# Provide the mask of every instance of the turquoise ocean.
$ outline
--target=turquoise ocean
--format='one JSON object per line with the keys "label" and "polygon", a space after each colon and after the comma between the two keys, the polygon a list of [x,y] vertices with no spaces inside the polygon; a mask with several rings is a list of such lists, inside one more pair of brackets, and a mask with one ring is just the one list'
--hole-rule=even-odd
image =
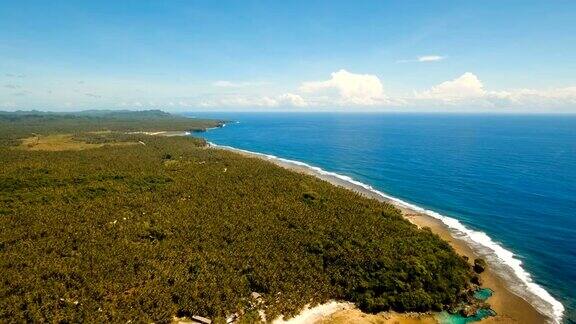
{"label": "turquoise ocean", "polygon": [[360,182],[373,189],[425,210],[428,214],[441,220],[456,233],[474,246],[507,281],[514,291],[557,322],[576,323],[576,115],[493,115],[337,113],[187,113],[188,116],[218,118],[230,121],[224,127],[197,134],[212,143],[265,154],[271,157],[299,161],[338,175],[347,180]]}

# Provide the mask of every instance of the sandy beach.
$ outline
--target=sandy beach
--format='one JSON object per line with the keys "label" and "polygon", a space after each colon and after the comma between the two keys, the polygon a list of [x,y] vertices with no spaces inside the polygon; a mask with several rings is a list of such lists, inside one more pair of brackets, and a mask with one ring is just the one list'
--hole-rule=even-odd
{"label": "sandy beach", "polygon": [[[399,208],[408,220],[420,227],[428,227],[453,247],[458,254],[465,256],[472,260],[478,256],[469,244],[452,233],[450,229],[439,220],[421,212],[406,207],[393,200],[387,199],[361,186],[331,175],[322,173],[307,166],[278,159],[268,158],[262,155],[232,148],[219,146],[216,148],[229,150],[247,156],[263,159],[290,170],[314,176],[330,183],[353,191],[367,197],[392,204]],[[550,322],[551,320],[537,311],[530,303],[513,293],[507,285],[505,280],[495,271],[489,268],[480,275],[484,287],[492,289],[495,293],[488,301],[497,315],[484,319],[481,323],[525,323],[525,324]],[[437,321],[431,316],[427,315],[416,317],[412,314],[405,315],[401,314],[381,314],[373,315],[363,313],[356,309],[346,309],[338,310],[321,318],[314,319],[316,323],[343,323],[347,322],[366,323],[433,323]]]}

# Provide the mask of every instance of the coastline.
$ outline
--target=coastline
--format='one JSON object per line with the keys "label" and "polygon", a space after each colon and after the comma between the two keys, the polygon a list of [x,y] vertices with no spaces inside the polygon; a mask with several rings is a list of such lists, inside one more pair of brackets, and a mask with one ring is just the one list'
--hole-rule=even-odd
{"label": "coastline", "polygon": [[[264,159],[286,169],[313,176],[337,186],[345,188],[372,199],[392,204],[402,211],[404,217],[419,227],[429,227],[432,231],[450,244],[458,254],[466,256],[471,260],[478,257],[486,258],[490,266],[480,275],[484,287],[492,289],[494,293],[489,302],[497,315],[483,319],[481,323],[542,323],[546,322],[559,323],[561,319],[553,316],[558,314],[558,306],[550,302],[551,314],[545,314],[534,305],[518,294],[517,290],[524,287],[516,288],[516,293],[511,282],[522,281],[512,276],[516,273],[508,274],[497,270],[503,270],[501,265],[493,261],[490,256],[480,252],[481,247],[473,245],[470,239],[463,233],[459,233],[455,228],[464,226],[454,219],[458,226],[446,224],[446,220],[442,220],[443,216],[433,217],[423,209],[377,191],[364,184],[343,176],[314,167],[302,162],[288,160],[260,153],[209,143],[210,147],[232,151],[250,157]],[[355,310],[345,309],[325,316],[321,321],[329,321],[329,318],[338,318],[339,312],[348,312],[355,311],[363,316],[368,315]],[[403,323],[414,322],[414,316],[393,316],[394,320]],[[545,292],[545,297],[549,296],[555,301],[544,289],[529,281],[527,285],[532,284]],[[430,315],[416,322],[430,323]],[[390,313],[380,319],[383,323],[390,319]],[[560,308],[560,314],[564,309]],[[498,246],[502,250],[509,252]]]}

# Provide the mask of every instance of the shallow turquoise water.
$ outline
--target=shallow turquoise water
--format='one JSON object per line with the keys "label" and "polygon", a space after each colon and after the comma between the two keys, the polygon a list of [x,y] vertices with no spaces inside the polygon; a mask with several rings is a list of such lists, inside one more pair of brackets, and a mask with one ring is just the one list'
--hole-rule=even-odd
{"label": "shallow turquoise water", "polygon": [[488,288],[484,288],[479,290],[474,293],[474,298],[485,301],[493,295],[493,291],[492,290]]}
{"label": "shallow turquoise water", "polygon": [[[233,113],[194,114],[190,115],[228,119],[240,122],[199,135],[215,143],[301,161],[356,179],[396,197],[458,220],[467,227],[483,233],[512,253],[530,275],[523,273],[512,273],[518,278],[536,282],[566,307],[564,318],[567,323],[576,323],[576,116],[429,115],[399,114]],[[502,265],[511,264],[514,260],[504,254]],[[551,312],[550,305],[538,304],[541,310]]]}
{"label": "shallow turquoise water", "polygon": [[[475,316],[469,317],[467,318],[457,314],[450,314],[445,311],[441,312],[437,317],[441,324],[460,324],[471,323],[479,321],[487,317],[497,315],[494,311],[490,309],[480,309]],[[474,295],[474,298],[484,301],[488,300],[493,294],[492,290],[488,288],[478,290]]]}
{"label": "shallow turquoise water", "polygon": [[466,318],[459,315],[452,315],[445,311],[440,313],[437,318],[441,324],[462,324],[471,323],[479,321],[484,318],[495,315],[495,313],[491,310],[481,309],[483,310],[479,310],[476,316]]}

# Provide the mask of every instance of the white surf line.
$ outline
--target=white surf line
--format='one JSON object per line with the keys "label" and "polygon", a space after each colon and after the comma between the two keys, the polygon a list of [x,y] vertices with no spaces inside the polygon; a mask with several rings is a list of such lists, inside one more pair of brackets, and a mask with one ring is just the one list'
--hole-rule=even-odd
{"label": "white surf line", "polygon": [[381,192],[369,185],[353,179],[351,177],[324,170],[318,167],[299,161],[286,159],[272,155],[235,148],[230,146],[220,145],[208,142],[209,146],[255,155],[270,160],[277,160],[285,163],[307,168],[321,175],[330,176],[363,188],[399,206],[408,208],[439,220],[449,228],[457,238],[465,240],[477,254],[487,257],[487,261],[492,267],[500,269],[504,266],[512,273],[522,286],[518,287],[511,284],[509,288],[517,295],[533,305],[539,312],[548,317],[554,323],[561,323],[564,312],[564,305],[557,300],[545,289],[533,281],[532,276],[522,266],[522,262],[511,251],[507,250],[483,232],[470,229],[465,226],[458,220],[418,206]]}
{"label": "white surf line", "polygon": [[222,128],[226,127],[226,123],[223,123],[218,126],[205,128],[204,131],[208,131]]}

